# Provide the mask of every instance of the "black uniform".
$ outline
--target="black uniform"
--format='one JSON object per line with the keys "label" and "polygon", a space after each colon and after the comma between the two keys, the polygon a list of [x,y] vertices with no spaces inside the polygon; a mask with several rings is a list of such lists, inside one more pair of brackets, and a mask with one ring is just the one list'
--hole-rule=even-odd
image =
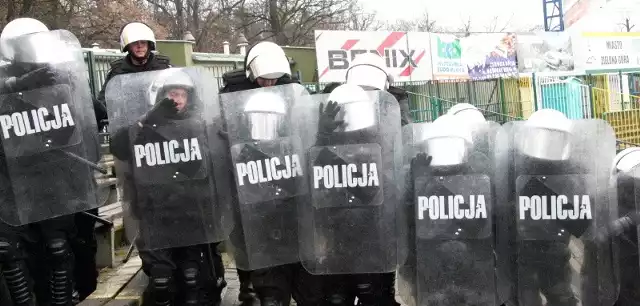
{"label": "black uniform", "polygon": [[[245,271],[237,269],[241,284],[241,301],[250,291],[250,280],[262,304],[266,306],[279,305],[285,306],[289,304],[291,297],[301,306],[313,306],[321,304],[322,296],[322,285],[318,276],[314,276],[310,274],[304,269],[300,263],[293,263],[284,265],[252,271]],[[258,84],[249,80],[246,76],[244,69],[239,69],[227,73],[223,75],[224,85],[220,92],[227,93],[260,88]],[[277,80],[275,86],[295,83],[299,82],[287,76],[283,76]]]}
{"label": "black uniform", "polygon": [[[517,290],[511,291],[517,295],[520,302],[529,305],[540,304],[540,293],[544,294],[548,304],[563,306],[574,306],[579,303],[571,287],[571,268],[570,264],[571,252],[569,245],[570,235],[554,240],[541,240],[519,241],[515,237],[511,237],[511,241],[517,241],[511,248],[509,255],[514,257],[501,259],[517,267],[518,271],[511,271],[512,275],[518,279],[513,286],[517,286]],[[588,173],[582,169],[576,169],[572,161],[550,162],[522,156],[517,164],[509,169],[509,195],[515,197],[509,199],[508,203],[516,203],[515,196],[515,173],[524,173],[531,175],[575,174]],[[559,228],[565,228],[573,237],[581,237],[590,225],[590,220],[578,220],[565,222],[558,220],[556,224],[541,223],[541,227],[527,229],[531,231],[557,233]],[[523,196],[552,194],[548,187],[538,184],[534,179],[523,188]],[[593,265],[594,259],[589,245],[585,243],[584,256],[584,266]],[[513,217],[502,216],[502,220],[509,220],[509,225],[515,227],[507,234],[516,235],[515,212],[503,212]],[[581,298],[585,299],[596,292],[583,292]],[[584,287],[592,284],[586,280],[582,282]],[[514,205],[504,210],[515,210]],[[578,186],[585,184],[576,182]],[[528,285],[518,285],[519,282]],[[598,300],[597,296],[592,300]]]}
{"label": "black uniform", "polygon": [[[211,215],[213,211],[206,211],[207,207],[194,207],[183,203],[210,203],[211,199],[201,191],[209,189],[209,179],[196,179],[168,184],[146,185],[136,184],[133,177],[129,176],[124,179],[125,196],[131,203],[131,212],[139,222],[138,243],[144,271],[150,278],[149,284],[144,294],[144,305],[218,305],[220,296],[210,296],[216,286],[216,276],[209,273],[215,270],[208,266],[211,261],[212,252],[207,244],[163,249],[145,249],[145,243],[156,245],[181,245],[185,237],[175,233],[192,233],[196,237],[206,237],[201,222],[193,222],[205,216]],[[180,122],[181,126],[201,127],[203,123],[198,115],[195,99],[191,98],[184,113],[176,113],[159,108],[153,110],[147,115],[145,124],[160,129],[173,126],[173,122]],[[145,128],[139,131],[135,139],[131,139],[128,127],[116,132],[111,143],[112,152],[118,159],[132,163],[131,145],[159,141],[159,135],[152,130]],[[197,130],[189,131],[180,131],[195,137],[202,136]],[[201,162],[190,162],[193,167],[202,167]],[[167,99],[155,103],[173,102]]]}
{"label": "black uniform", "polygon": [[621,306],[636,306],[640,305],[640,269],[638,265],[639,260],[638,249],[638,243],[637,224],[640,219],[636,209],[635,188],[635,184],[638,184],[632,176],[627,174],[621,174],[617,180],[617,191],[619,215],[624,217],[616,222],[615,234],[620,236],[612,238],[618,239],[619,246],[620,286],[620,293],[616,305]]}
{"label": "black uniform", "polygon": [[[328,305],[353,305],[357,296],[358,298],[358,304],[363,306],[376,305],[386,306],[391,305],[401,305],[395,301],[395,273],[384,273],[380,274],[366,274],[338,275],[324,276],[324,287],[325,303]],[[408,95],[406,91],[400,88],[394,87],[390,87],[388,92],[394,96],[399,103],[401,112],[401,122],[402,126],[412,122],[409,111],[408,99]],[[338,138],[342,139],[345,144],[347,139],[353,139],[360,143],[366,142],[363,137],[371,137],[376,135],[363,135],[362,132],[349,132],[337,137],[331,136],[332,144],[335,144]],[[341,84],[335,83],[330,83],[323,91],[323,93],[330,93]],[[326,139],[318,139],[318,146],[327,141]]]}
{"label": "black uniform", "polygon": [[[76,217],[76,221],[79,231],[79,235],[77,243],[85,246],[78,248],[79,257],[76,264],[79,268],[79,272],[76,276],[78,283],[77,287],[81,297],[86,297],[94,291],[97,285],[97,269],[95,261],[95,256],[97,249],[97,242],[94,234],[95,220],[89,218],[79,213]],[[171,67],[169,58],[165,56],[150,53],[149,57],[145,64],[139,66],[132,63],[130,54],[122,58],[111,62],[111,68],[106,77],[98,96],[94,101],[94,109],[99,130],[102,130],[106,124],[102,121],[107,119],[107,115],[105,97],[106,86],[111,79],[117,75],[166,69]],[[89,212],[97,215],[97,209]]]}
{"label": "black uniform", "polygon": [[[3,272],[15,304],[20,305],[20,299],[26,298],[23,291],[28,285],[29,279],[24,269],[18,269],[19,262],[26,259],[25,254],[29,254],[28,265],[34,281],[35,292],[39,304],[70,305],[74,300],[74,283],[75,259],[77,232],[74,215],[67,215],[18,227],[3,226],[4,239],[0,243],[5,263],[3,269],[12,269]],[[31,90],[53,85],[63,81],[54,69],[44,66],[37,66],[29,64],[11,64],[3,68],[10,79],[0,80],[2,93],[5,94],[13,92]],[[43,182],[62,181],[68,184],[76,184],[74,190],[90,190],[83,187],[95,186],[94,179],[88,182],[78,181],[74,175],[83,171],[78,162],[63,158],[55,163],[55,167],[47,167],[47,171],[35,168],[27,170],[26,177],[37,178]],[[7,165],[4,161],[0,170],[4,188],[0,191],[5,202],[11,203],[14,199],[8,174]],[[32,156],[15,158],[15,162],[27,162],[32,166],[52,160],[58,154],[54,151]],[[97,137],[86,137],[94,143],[84,143],[90,149],[94,147],[89,159],[96,163],[99,157]],[[43,191],[39,196],[46,196],[47,192]],[[2,101],[13,105],[11,100]],[[6,160],[2,151],[2,161]],[[20,297],[16,297],[15,293],[20,293]],[[93,226],[88,232],[93,233]],[[96,133],[90,130],[85,133]],[[71,146],[67,150],[75,150]],[[16,208],[20,203],[14,203]],[[98,282],[94,277],[93,282]]]}

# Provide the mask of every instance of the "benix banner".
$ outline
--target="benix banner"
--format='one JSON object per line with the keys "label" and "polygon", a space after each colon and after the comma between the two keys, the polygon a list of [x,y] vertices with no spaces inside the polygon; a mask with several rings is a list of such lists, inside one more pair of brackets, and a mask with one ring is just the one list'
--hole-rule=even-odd
{"label": "benix banner", "polygon": [[329,31],[315,30],[315,45],[318,67],[319,82],[344,82],[346,71],[356,55],[369,52],[379,53],[386,61],[388,71],[393,74],[394,80],[398,82],[431,80],[432,76],[429,49],[429,33],[423,32],[391,32]]}
{"label": "benix banner", "polygon": [[539,32],[537,33],[518,33],[516,46],[519,72],[524,73],[566,72],[573,71],[575,67],[571,36],[568,32]]}
{"label": "benix banner", "polygon": [[625,69],[640,69],[640,33],[577,33],[571,34],[564,32],[520,33],[472,33],[467,35],[451,33],[406,32],[315,31],[319,82],[344,82],[347,69],[356,55],[369,52],[380,54],[385,60],[389,72],[393,75],[396,82],[457,79],[462,80],[481,80],[518,77],[518,73],[586,73],[600,71],[615,71]]}
{"label": "benix banner", "polygon": [[512,33],[473,33],[465,37],[458,34],[431,33],[431,54],[434,79],[466,79],[481,80],[501,78],[517,77],[518,73],[516,58],[516,35]]}
{"label": "benix banner", "polygon": [[614,71],[622,69],[631,69],[640,68],[640,33],[636,32],[612,33],[598,33],[584,32],[579,35],[574,43],[577,52],[576,57],[576,61],[582,70],[588,71]]}

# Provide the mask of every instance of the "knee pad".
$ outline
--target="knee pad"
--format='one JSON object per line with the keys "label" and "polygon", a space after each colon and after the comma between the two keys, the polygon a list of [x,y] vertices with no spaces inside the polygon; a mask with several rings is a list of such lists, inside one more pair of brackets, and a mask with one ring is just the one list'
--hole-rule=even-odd
{"label": "knee pad", "polygon": [[328,298],[327,299],[328,305],[342,306],[346,306],[347,299],[345,298],[347,297],[342,294],[336,294],[330,294]]}
{"label": "knee pad", "polygon": [[4,262],[8,260],[13,257],[14,252],[15,253],[13,245],[8,241],[6,240],[0,240],[0,262]]}
{"label": "knee pad", "polygon": [[59,262],[64,261],[70,254],[70,249],[67,240],[62,238],[56,238],[47,241],[47,249],[48,253],[54,261]]}
{"label": "knee pad", "polygon": [[190,267],[192,268],[186,268],[183,270],[183,274],[184,282],[187,288],[193,288],[197,287],[198,283],[198,269],[194,267]]}
{"label": "knee pad", "polygon": [[264,298],[263,298],[260,304],[262,305],[260,306],[283,306],[284,304],[283,302],[273,297],[266,297]]}
{"label": "knee pad", "polygon": [[155,276],[157,277],[152,276],[151,281],[152,287],[153,285],[154,292],[158,293],[159,292],[168,292],[169,290],[170,285],[171,281],[171,277],[167,276]]}

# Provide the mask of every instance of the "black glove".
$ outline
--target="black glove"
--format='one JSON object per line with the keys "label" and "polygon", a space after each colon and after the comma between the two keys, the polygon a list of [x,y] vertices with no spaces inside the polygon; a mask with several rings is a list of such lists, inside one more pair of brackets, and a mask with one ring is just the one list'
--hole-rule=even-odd
{"label": "black glove", "polygon": [[171,98],[166,98],[155,104],[153,108],[145,115],[140,119],[140,123],[144,124],[148,124],[150,122],[156,122],[161,119],[169,117],[176,114],[178,111],[176,104]]}
{"label": "black glove", "polygon": [[425,173],[429,171],[429,167],[432,160],[432,157],[427,155],[426,153],[418,153],[413,159],[411,162],[411,169],[413,176],[411,177],[415,177],[415,175],[420,175]]}
{"label": "black glove", "polygon": [[15,90],[26,90],[32,88],[39,88],[56,84],[56,75],[54,70],[47,66],[30,71],[16,78],[15,83]]}
{"label": "black glove", "polygon": [[229,136],[227,132],[221,129],[222,130],[219,130],[217,134],[218,134],[218,136],[223,140],[229,141],[227,140],[229,140]]}
{"label": "black glove", "polygon": [[344,120],[335,120],[335,118],[338,113],[340,109],[336,102],[330,100],[327,104],[326,108],[324,108],[324,104],[322,102],[319,106],[319,111],[318,134],[321,136],[327,136],[331,134],[336,128],[344,124]]}
{"label": "black glove", "polygon": [[130,141],[128,132],[128,128],[123,128],[115,133],[111,138],[109,145],[110,145],[110,151],[117,159],[125,161],[130,159]]}

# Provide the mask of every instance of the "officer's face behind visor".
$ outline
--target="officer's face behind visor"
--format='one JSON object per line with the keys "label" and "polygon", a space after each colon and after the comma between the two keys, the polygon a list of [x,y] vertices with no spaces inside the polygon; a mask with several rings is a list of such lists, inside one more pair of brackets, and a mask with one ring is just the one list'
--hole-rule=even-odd
{"label": "officer's face behind visor", "polygon": [[129,52],[136,58],[145,58],[149,49],[149,45],[147,41],[136,41],[128,45]]}
{"label": "officer's face behind visor", "polygon": [[186,108],[186,107],[188,100],[188,91],[182,88],[171,88],[167,93],[166,98],[172,99],[175,102],[178,112],[183,112]]}
{"label": "officer's face behind visor", "polygon": [[269,79],[261,77],[257,77],[256,81],[260,87],[268,87],[275,86],[276,82],[277,82],[277,78],[275,79]]}

